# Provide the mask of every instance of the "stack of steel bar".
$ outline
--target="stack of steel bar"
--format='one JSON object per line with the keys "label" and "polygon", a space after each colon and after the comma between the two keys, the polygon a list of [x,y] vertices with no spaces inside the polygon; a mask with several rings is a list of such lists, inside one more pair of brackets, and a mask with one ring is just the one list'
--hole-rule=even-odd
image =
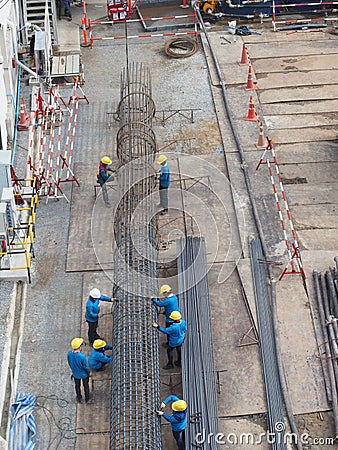
{"label": "stack of steel bar", "polygon": [[219,432],[218,423],[218,406],[212,337],[212,332],[209,295],[207,280],[207,269],[205,243],[204,238],[198,237],[188,237],[184,239],[180,239],[177,244],[178,285],[180,294],[180,306],[183,318],[187,321],[187,329],[185,341],[182,347],[182,378],[183,398],[188,402],[189,422],[186,432],[186,450],[197,447],[210,450],[216,450],[220,448],[215,435]]}
{"label": "stack of steel bar", "polygon": [[157,292],[155,227],[153,221],[153,209],[150,195],[155,185],[155,176],[153,166],[156,150],[154,135],[151,129],[152,121],[155,111],[151,97],[150,72],[142,65],[133,64],[123,71],[121,78],[121,98],[117,114],[121,125],[117,138],[117,152],[120,163],[118,178],[121,196],[115,212],[114,221],[115,246],[114,259],[114,297],[119,300],[114,309],[112,378],[112,402],[110,450],[128,450],[132,449],[149,450],[158,450],[162,449],[160,421],[155,412],[160,404],[159,353],[158,334],[152,327],[152,322],[157,320],[157,310],[146,297]]}
{"label": "stack of steel bar", "polygon": [[327,396],[328,400],[332,407],[334,419],[336,439],[338,438],[338,401],[337,397],[338,381],[338,327],[337,323],[338,319],[338,273],[337,269],[332,268],[323,275],[314,270],[313,273],[314,283],[321,326],[324,346],[323,350],[322,363],[326,360],[326,365],[323,363],[323,371]]}
{"label": "stack of steel bar", "polygon": [[285,411],[278,370],[278,366],[275,343],[275,338],[273,324],[272,310],[271,306],[265,266],[259,262],[264,260],[261,240],[257,238],[250,241],[249,245],[256,304],[257,317],[259,333],[261,354],[265,387],[266,398],[268,410],[268,417],[269,435],[273,449],[287,449],[285,417]]}

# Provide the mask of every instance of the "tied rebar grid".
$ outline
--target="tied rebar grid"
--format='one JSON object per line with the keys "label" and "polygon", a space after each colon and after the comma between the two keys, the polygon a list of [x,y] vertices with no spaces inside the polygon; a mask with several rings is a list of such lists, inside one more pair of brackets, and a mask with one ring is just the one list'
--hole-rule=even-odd
{"label": "tied rebar grid", "polygon": [[115,243],[114,262],[114,297],[119,300],[114,309],[112,378],[112,402],[110,450],[118,450],[158,450],[162,448],[161,439],[160,418],[155,414],[160,402],[159,355],[158,334],[152,327],[152,322],[157,320],[157,310],[146,296],[153,295],[157,290],[156,259],[157,258],[153,208],[150,196],[155,186],[155,174],[152,165],[154,161],[156,150],[155,136],[151,129],[155,108],[151,96],[150,72],[141,64],[131,64],[128,68],[124,69],[121,76],[121,98],[117,112],[121,126],[117,135],[117,153],[120,164],[118,176],[121,199],[115,211],[114,224]]}
{"label": "tied rebar grid", "polygon": [[180,305],[183,317],[187,323],[187,331],[185,341],[182,347],[182,378],[183,398],[188,403],[189,422],[186,432],[186,449],[197,448],[212,450],[220,450],[220,444],[215,438],[219,432],[218,415],[218,405],[214,359],[209,292],[207,280],[207,268],[205,243],[204,238],[196,237],[188,237],[177,241],[177,250],[178,284],[180,295]]}
{"label": "tied rebar grid", "polygon": [[259,334],[265,391],[268,411],[268,421],[270,441],[272,449],[284,450],[288,449],[286,435],[285,411],[282,392],[278,370],[273,321],[272,310],[268,287],[267,276],[264,265],[258,262],[264,259],[262,246],[260,238],[256,238],[249,242],[250,257],[252,269]]}

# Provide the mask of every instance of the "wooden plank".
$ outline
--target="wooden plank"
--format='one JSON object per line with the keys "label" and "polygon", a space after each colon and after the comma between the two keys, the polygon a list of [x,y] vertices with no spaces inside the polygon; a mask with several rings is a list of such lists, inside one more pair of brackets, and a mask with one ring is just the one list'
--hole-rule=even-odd
{"label": "wooden plank", "polygon": [[331,40],[335,40],[338,38],[336,36],[331,34],[325,33],[302,33],[286,34],[286,32],[274,32],[272,28],[270,30],[268,29],[261,30],[257,29],[257,31],[262,31],[262,35],[255,35],[241,36],[250,50],[250,45],[265,44],[268,42],[271,44],[277,44],[286,42],[290,43],[295,47],[304,42],[312,44],[313,40],[314,42],[321,41],[326,42]]}
{"label": "wooden plank", "polygon": [[293,164],[280,166],[280,171],[283,179],[288,180],[293,180],[299,178],[306,178],[307,182],[316,184],[329,182],[328,183],[338,182],[338,162],[318,162],[316,163]]}
{"label": "wooden plank", "polygon": [[312,162],[338,161],[338,142],[326,142],[324,141],[319,144],[316,142],[299,143],[283,145],[275,145],[275,149],[277,154],[277,159],[280,165],[286,164]]}
{"label": "wooden plank", "polygon": [[[304,230],[300,230],[297,232],[301,248],[306,248],[307,250],[326,251],[332,251],[332,249],[335,249],[335,255],[338,255],[337,234],[337,228],[332,229],[326,229],[324,230],[320,229]],[[332,261],[329,262],[333,265]]]}
{"label": "wooden plank", "polygon": [[75,55],[71,55],[53,56],[51,76],[59,76],[76,75],[81,73],[80,59],[80,55],[76,54]]}
{"label": "wooden plank", "polygon": [[295,128],[299,129],[300,128],[317,127],[334,125],[338,124],[338,113],[326,113],[324,114],[308,114],[286,115],[265,116],[265,121],[267,126],[270,130],[279,129],[284,129],[286,128],[291,129]]}
{"label": "wooden plank", "polygon": [[325,100],[330,100],[338,98],[338,84],[334,85],[330,85],[309,87],[300,87],[276,89],[272,89],[266,90],[262,92],[258,92],[259,98],[261,103],[280,103],[280,111],[283,111],[283,102],[294,101]]}
{"label": "wooden plank", "polygon": [[270,115],[285,114],[300,114],[304,113],[337,112],[337,99],[333,100],[316,100],[312,101],[304,100],[306,101],[288,102],[283,102],[281,106],[280,103],[264,103],[264,114],[268,116]]}
{"label": "wooden plank", "polygon": [[322,229],[324,234],[326,231],[326,229],[338,228],[337,211],[337,204],[324,203],[326,204],[317,204],[299,205],[295,206],[291,205],[290,208],[291,215],[293,219],[294,225],[297,230],[306,229]]}
{"label": "wooden plank", "polygon": [[[79,180],[81,180],[81,188],[74,187],[72,197],[71,215],[68,242],[67,262],[66,271],[106,270],[113,269],[113,247],[112,218],[113,208],[107,208],[104,203],[100,192],[96,200],[94,194],[94,184],[96,184],[96,167],[93,163],[85,164],[76,164],[75,172]],[[112,189],[114,182],[108,185],[108,191],[109,199],[112,205],[117,201],[117,191]],[[91,220],[95,218],[100,217],[100,220]]]}
{"label": "wooden plank", "polygon": [[[90,380],[90,388],[92,396],[91,404],[78,404],[77,415],[77,434],[104,433],[110,433],[111,399],[111,364],[108,364],[104,371],[96,372],[92,370],[92,376]],[[94,287],[98,287],[103,295],[112,296],[113,283],[112,280],[112,272],[110,278],[104,273],[91,273],[83,277],[82,319],[81,326],[81,336],[88,342],[87,334],[88,332],[88,326],[84,319],[86,304],[90,290]],[[107,343],[111,343],[112,330],[113,326],[113,317],[112,312],[114,307],[114,303],[100,302],[100,316],[98,329],[98,333]],[[87,344],[84,351],[88,357],[93,347]]]}
{"label": "wooden plank", "polygon": [[269,137],[272,137],[274,143],[279,144],[284,144],[306,142],[320,141],[335,140],[337,135],[337,127],[335,126],[330,127],[326,126],[322,126],[322,127],[295,129],[273,130],[273,134]]}
{"label": "wooden plank", "polygon": [[337,183],[329,183],[311,184],[305,183],[307,184],[290,184],[284,186],[286,195],[289,203],[290,207],[294,206],[303,205],[313,205],[320,204],[324,205],[329,204],[338,204],[338,198],[337,194],[338,190],[338,186]]}
{"label": "wooden plank", "polygon": [[300,56],[280,58],[272,58],[262,59],[254,61],[254,67],[255,73],[288,72],[300,71],[321,70],[323,69],[328,70],[337,70],[338,66],[338,54],[321,55]]}
{"label": "wooden plank", "polygon": [[273,46],[273,50],[271,53],[271,42],[262,42],[258,45],[250,45],[250,41],[247,45],[249,55],[251,59],[255,60],[254,63],[256,65],[256,60],[260,59],[283,58],[310,56],[323,54],[328,55],[337,53],[337,43],[333,40],[315,40],[309,45],[308,40],[300,42],[295,45],[291,38],[286,41],[280,42]]}
{"label": "wooden plank", "polygon": [[256,72],[257,83],[258,83],[260,89],[267,89],[271,88],[275,89],[279,87],[285,88],[295,86],[311,86],[329,84],[337,84],[337,72],[330,70],[319,70],[317,71],[306,72],[286,73],[262,73]]}

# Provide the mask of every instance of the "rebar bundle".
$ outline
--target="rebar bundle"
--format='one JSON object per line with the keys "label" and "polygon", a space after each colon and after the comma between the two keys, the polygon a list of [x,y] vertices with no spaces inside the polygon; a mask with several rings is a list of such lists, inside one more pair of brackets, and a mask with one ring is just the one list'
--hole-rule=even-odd
{"label": "rebar bundle", "polygon": [[323,275],[314,270],[313,273],[314,283],[318,308],[323,338],[323,352],[322,361],[324,378],[328,402],[332,406],[334,421],[336,440],[338,437],[338,349],[338,327],[337,323],[338,319],[338,271],[332,268]]}
{"label": "rebar bundle", "polygon": [[264,265],[258,261],[264,260],[261,239],[257,238],[249,242],[250,255],[253,277],[259,335],[266,398],[268,410],[268,417],[269,435],[271,439],[272,448],[280,450],[287,449],[286,429],[285,418],[285,410],[282,391],[280,383],[274,333],[272,311],[268,288],[267,277]]}
{"label": "rebar bundle", "polygon": [[117,137],[117,153],[120,164],[118,175],[121,198],[116,208],[114,219],[115,248],[114,259],[114,297],[119,300],[114,309],[112,378],[112,402],[110,450],[161,450],[161,438],[160,421],[156,414],[160,401],[159,357],[158,334],[152,329],[152,322],[157,320],[157,310],[146,297],[157,292],[155,229],[153,219],[153,209],[150,195],[155,185],[155,175],[152,166],[156,151],[155,136],[151,129],[155,108],[151,97],[150,72],[142,65],[133,64],[124,70],[121,77],[121,99],[117,113],[121,124]]}
{"label": "rebar bundle", "polygon": [[215,450],[219,449],[220,445],[216,438],[219,431],[218,424],[218,407],[211,326],[211,320],[209,294],[207,279],[206,251],[204,238],[196,237],[189,237],[178,241],[177,253],[178,279],[180,298],[180,305],[183,317],[187,323],[186,339],[182,347],[182,378],[183,398],[188,402],[189,422],[186,432],[186,449],[199,448]]}

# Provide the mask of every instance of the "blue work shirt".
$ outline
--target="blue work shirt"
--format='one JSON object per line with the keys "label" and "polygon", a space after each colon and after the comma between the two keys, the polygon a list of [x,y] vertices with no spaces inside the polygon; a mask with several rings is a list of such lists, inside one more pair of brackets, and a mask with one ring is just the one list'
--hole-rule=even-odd
{"label": "blue work shirt", "polygon": [[110,177],[111,179],[111,175],[109,175],[109,172],[113,172],[113,169],[109,166],[100,162],[97,178],[98,183],[102,186]]}
{"label": "blue work shirt", "polygon": [[165,311],[166,321],[168,323],[173,323],[174,321],[169,317],[172,312],[175,311],[181,312],[180,311],[178,304],[178,299],[176,295],[172,294],[171,293],[168,297],[161,300],[154,298],[152,300],[155,305],[159,307],[164,307]]}
{"label": "blue work shirt", "polygon": [[159,180],[159,187],[162,188],[168,188],[170,184],[170,169],[168,164],[166,161],[165,165],[161,166]]}
{"label": "blue work shirt", "polygon": [[185,320],[180,319],[182,320],[172,323],[168,328],[164,328],[160,327],[157,329],[163,333],[169,335],[169,346],[172,347],[176,347],[182,345],[182,344],[184,340],[186,328],[186,324]]}
{"label": "blue work shirt", "polygon": [[[187,425],[187,409],[184,411],[173,411],[171,416],[167,415],[169,414],[164,413],[163,416],[170,424],[171,422],[172,430],[175,431],[181,431],[185,429]],[[173,395],[168,396],[163,402],[166,406],[169,402],[174,402],[180,400],[179,398]]]}
{"label": "blue work shirt", "polygon": [[86,310],[85,317],[86,321],[91,322],[96,322],[98,319],[99,314],[100,310],[99,303],[100,301],[104,301],[111,302],[111,298],[103,295],[102,295],[97,299],[92,299],[89,295],[86,305]]}
{"label": "blue work shirt", "polygon": [[85,354],[81,352],[75,352],[75,353],[71,350],[68,351],[67,357],[68,363],[72,371],[73,377],[79,379],[83,379],[88,377],[90,372],[90,371]]}
{"label": "blue work shirt", "polygon": [[106,356],[104,353],[105,350],[111,350],[113,346],[108,344],[104,347],[100,349],[95,349],[93,348],[88,360],[91,369],[96,370],[100,369],[104,364],[109,363],[112,361],[112,356]]}

